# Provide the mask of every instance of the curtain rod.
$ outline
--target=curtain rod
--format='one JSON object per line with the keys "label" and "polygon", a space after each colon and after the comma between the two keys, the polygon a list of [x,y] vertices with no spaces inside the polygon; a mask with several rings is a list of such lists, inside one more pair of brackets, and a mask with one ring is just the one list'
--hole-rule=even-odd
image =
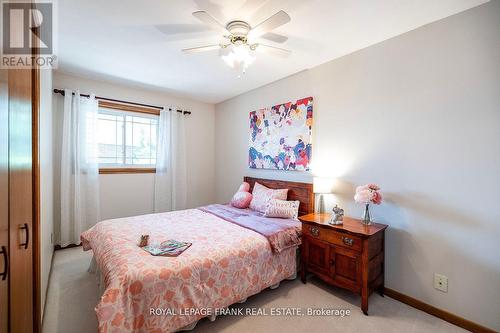
{"label": "curtain rod", "polygon": [[[126,104],[139,106],[163,110],[164,108],[162,107],[151,105],[139,103],[120,100],[108,98],[97,96],[95,96],[96,99],[106,101],[122,103]],[[60,94],[63,96],[65,95],[65,91],[61,89],[53,89],[53,92],[56,93]],[[182,113],[185,115],[190,115],[191,113],[190,111],[176,110],[177,112]],[[80,96],[88,98],[91,96],[88,94],[80,94]],[[169,109],[170,112],[173,109]]]}

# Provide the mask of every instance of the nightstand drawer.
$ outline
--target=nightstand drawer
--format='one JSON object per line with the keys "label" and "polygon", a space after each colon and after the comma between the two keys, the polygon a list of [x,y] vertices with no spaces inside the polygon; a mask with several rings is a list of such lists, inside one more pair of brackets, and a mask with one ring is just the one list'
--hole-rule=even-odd
{"label": "nightstand drawer", "polygon": [[321,240],[328,242],[332,244],[341,246],[357,251],[361,251],[362,247],[362,242],[361,238],[347,234],[336,232],[335,231],[317,226],[303,224],[303,234]]}

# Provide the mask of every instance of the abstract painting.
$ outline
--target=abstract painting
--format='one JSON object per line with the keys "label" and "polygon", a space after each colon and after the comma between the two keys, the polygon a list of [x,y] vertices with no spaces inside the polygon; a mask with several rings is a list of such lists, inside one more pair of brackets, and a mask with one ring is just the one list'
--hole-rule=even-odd
{"label": "abstract painting", "polygon": [[296,101],[295,103],[290,102],[250,112],[249,168],[257,169],[267,169],[288,170],[309,171],[312,149],[313,97],[308,97]]}

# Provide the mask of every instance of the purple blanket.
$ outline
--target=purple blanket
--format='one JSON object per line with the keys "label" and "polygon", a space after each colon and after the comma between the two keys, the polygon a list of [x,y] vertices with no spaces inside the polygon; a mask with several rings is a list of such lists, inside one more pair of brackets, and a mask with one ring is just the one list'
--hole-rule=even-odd
{"label": "purple blanket", "polygon": [[301,222],[290,219],[272,218],[264,217],[261,213],[248,209],[239,209],[229,205],[214,204],[198,208],[200,210],[209,213],[225,220],[256,232],[266,237],[270,244],[273,252],[278,253],[288,248],[300,245],[301,229]]}

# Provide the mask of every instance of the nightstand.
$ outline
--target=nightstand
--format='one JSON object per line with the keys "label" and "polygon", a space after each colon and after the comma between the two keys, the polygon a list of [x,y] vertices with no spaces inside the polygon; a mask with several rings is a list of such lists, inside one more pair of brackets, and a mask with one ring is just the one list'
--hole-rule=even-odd
{"label": "nightstand", "polygon": [[364,314],[368,316],[368,297],[374,291],[379,291],[383,296],[384,284],[384,235],[387,225],[375,223],[368,226],[362,225],[361,220],[345,217],[342,225],[328,225],[331,214],[310,214],[299,217],[302,224],[302,234],[301,257],[302,262],[301,281],[306,284],[306,277],[309,272],[314,274],[329,284],[346,289],[361,295],[361,308]]}

